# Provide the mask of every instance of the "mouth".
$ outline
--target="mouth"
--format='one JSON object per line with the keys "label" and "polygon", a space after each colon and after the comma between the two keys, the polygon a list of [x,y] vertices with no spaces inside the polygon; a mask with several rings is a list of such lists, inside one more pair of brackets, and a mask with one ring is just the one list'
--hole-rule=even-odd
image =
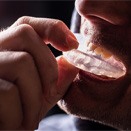
{"label": "mouth", "polygon": [[104,81],[109,81],[118,79],[122,77],[126,74],[126,68],[122,61],[117,57],[112,54],[113,53],[103,47],[95,44],[91,42],[89,42],[80,34],[75,34],[76,38],[77,38],[79,43],[80,43],[78,49],[74,49],[70,51],[66,52],[63,53],[65,58],[66,58],[68,62],[81,70],[87,75],[94,79]]}

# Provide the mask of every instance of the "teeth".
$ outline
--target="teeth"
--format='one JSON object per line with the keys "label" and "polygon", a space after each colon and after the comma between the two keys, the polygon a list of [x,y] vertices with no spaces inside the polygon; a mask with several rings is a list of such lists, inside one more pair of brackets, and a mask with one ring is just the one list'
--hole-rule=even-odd
{"label": "teeth", "polygon": [[103,48],[96,45],[92,43],[89,43],[88,45],[88,49],[89,51],[93,51],[96,55],[99,55],[103,58],[107,59],[111,57],[112,55],[110,52]]}
{"label": "teeth", "polygon": [[[80,43],[78,49],[74,49],[70,51],[64,52],[63,54],[65,58],[66,58],[69,63],[80,69],[91,73],[97,75],[112,78],[118,78],[126,74],[126,68],[123,63],[119,60],[117,61],[116,57],[108,51],[101,46],[97,46],[97,44],[94,44],[90,42],[90,38],[85,38],[80,34],[75,34],[75,35],[79,42]],[[106,59],[107,58],[109,59]]]}
{"label": "teeth", "polygon": [[107,51],[104,50],[102,54],[102,57],[107,59],[108,57],[109,59],[112,55],[110,52],[106,50]]}
{"label": "teeth", "polygon": [[97,47],[94,51],[97,55],[101,55],[103,53],[103,49],[99,47]]}
{"label": "teeth", "polygon": [[95,44],[91,43],[89,43],[88,46],[89,51],[94,51],[97,47]]}

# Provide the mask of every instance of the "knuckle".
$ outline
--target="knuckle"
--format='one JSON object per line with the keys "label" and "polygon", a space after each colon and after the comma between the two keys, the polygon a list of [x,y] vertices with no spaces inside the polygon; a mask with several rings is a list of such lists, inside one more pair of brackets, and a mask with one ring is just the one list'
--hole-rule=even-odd
{"label": "knuckle", "polygon": [[33,28],[33,27],[27,24],[23,24],[18,26],[17,25],[15,32],[13,36],[17,41],[15,42],[18,42],[19,48],[22,50],[27,50],[27,48],[31,48],[32,44],[33,42],[33,44],[37,42],[36,41],[38,42],[38,36],[34,29]]}
{"label": "knuckle", "polygon": [[29,16],[23,16],[17,19],[18,26],[20,24],[28,23],[29,21]]}
{"label": "knuckle", "polygon": [[23,25],[18,26],[18,30],[17,34],[21,36],[30,36],[28,35],[32,34],[33,30],[34,31],[32,27],[30,25],[26,24],[21,24]]}
{"label": "knuckle", "polygon": [[34,62],[33,58],[29,53],[25,52],[19,52],[19,54],[17,54],[17,58],[16,59],[17,63],[21,65],[22,66],[30,67],[30,65],[34,64]]}

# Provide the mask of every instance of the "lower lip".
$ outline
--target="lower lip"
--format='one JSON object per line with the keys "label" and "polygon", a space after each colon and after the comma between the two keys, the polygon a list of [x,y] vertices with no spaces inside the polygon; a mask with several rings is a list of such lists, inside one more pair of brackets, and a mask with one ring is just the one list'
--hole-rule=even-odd
{"label": "lower lip", "polygon": [[105,76],[99,76],[85,71],[81,70],[80,69],[79,74],[83,79],[84,77],[84,80],[88,80],[89,82],[89,80],[95,82],[111,82],[116,80],[118,79],[113,78],[109,78]]}

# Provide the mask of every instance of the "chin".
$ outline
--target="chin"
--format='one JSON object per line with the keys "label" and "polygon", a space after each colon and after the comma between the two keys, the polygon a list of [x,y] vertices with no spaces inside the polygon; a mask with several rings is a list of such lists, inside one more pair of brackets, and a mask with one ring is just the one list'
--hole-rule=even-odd
{"label": "chin", "polygon": [[[124,77],[117,80],[103,81],[100,80],[92,77],[92,76],[85,74],[85,72],[81,71],[79,73],[70,86],[69,90],[67,92],[63,98],[58,103],[58,104],[62,110],[63,109],[67,114],[71,114],[80,118],[83,119],[91,120],[104,123],[105,124],[118,128],[118,124],[120,124],[124,125],[123,121],[124,122],[125,122],[129,120],[128,118],[129,110],[131,104],[124,97],[127,84],[127,79],[129,78]],[[120,127],[123,129],[127,127],[127,125],[124,126],[126,127]],[[124,107],[126,104],[129,108]]]}

